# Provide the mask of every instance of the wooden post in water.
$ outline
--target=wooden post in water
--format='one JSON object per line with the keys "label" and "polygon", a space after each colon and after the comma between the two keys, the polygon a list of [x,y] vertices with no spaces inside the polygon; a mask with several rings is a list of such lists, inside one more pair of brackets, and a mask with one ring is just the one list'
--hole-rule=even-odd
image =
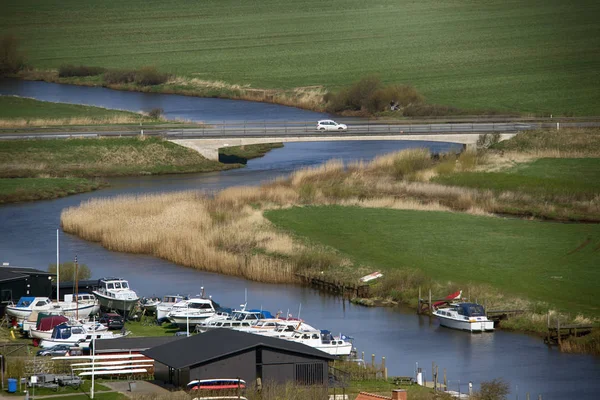
{"label": "wooden post in water", "polygon": [[363,361],[363,363],[365,359],[364,352],[363,350],[361,353],[362,354],[361,358]]}
{"label": "wooden post in water", "polygon": [[421,287],[419,287],[418,290],[418,306],[417,313],[420,314],[421,312]]}
{"label": "wooden post in water", "polygon": [[384,370],[386,369],[386,358],[384,355],[382,358],[382,363],[381,367],[383,371]]}
{"label": "wooden post in water", "polygon": [[375,367],[375,354],[372,354],[372,367]]}
{"label": "wooden post in water", "polygon": [[527,391],[526,396],[526,400],[530,400],[530,395]]}
{"label": "wooden post in water", "polygon": [[432,382],[436,383],[435,382],[435,362],[432,361],[432,371],[431,369],[432,375]]}
{"label": "wooden post in water", "polygon": [[561,342],[560,325],[560,318],[557,318],[557,338],[559,347],[561,346]]}
{"label": "wooden post in water", "polygon": [[549,309],[547,316],[547,343],[550,344],[550,311]]}
{"label": "wooden post in water", "polygon": [[430,315],[431,315],[432,309],[432,300],[431,289],[429,289],[429,305],[428,303],[429,310],[428,310]]}
{"label": "wooden post in water", "polygon": [[447,378],[446,369],[444,368],[443,370],[443,374],[444,386],[447,391]]}

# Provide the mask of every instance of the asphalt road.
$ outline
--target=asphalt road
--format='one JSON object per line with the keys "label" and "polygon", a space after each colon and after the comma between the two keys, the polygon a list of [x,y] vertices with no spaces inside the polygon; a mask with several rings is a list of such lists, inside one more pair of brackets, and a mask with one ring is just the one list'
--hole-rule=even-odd
{"label": "asphalt road", "polygon": [[[304,137],[317,136],[328,136],[347,137],[358,136],[405,135],[416,134],[420,135],[453,134],[460,134],[471,133],[475,134],[496,132],[500,133],[513,132],[536,129],[557,129],[557,123],[538,123],[504,122],[502,123],[454,123],[432,124],[363,124],[349,125],[347,131],[316,131],[314,124],[305,123],[269,124],[233,124],[213,125],[201,128],[191,128],[160,130],[143,130],[144,134],[150,136],[159,136],[169,138],[228,138],[251,137],[275,137],[298,136]],[[139,129],[126,131],[64,132],[36,131],[5,134],[0,134],[0,139],[32,139],[36,138],[57,139],[63,139],[77,137],[103,137],[136,136],[143,132]],[[560,128],[577,127],[600,127],[600,122],[569,122],[560,124]]]}

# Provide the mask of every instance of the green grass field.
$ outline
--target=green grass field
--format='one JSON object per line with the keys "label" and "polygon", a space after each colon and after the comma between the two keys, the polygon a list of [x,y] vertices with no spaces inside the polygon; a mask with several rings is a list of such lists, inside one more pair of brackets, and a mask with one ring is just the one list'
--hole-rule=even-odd
{"label": "green grass field", "polygon": [[465,290],[470,283],[482,283],[491,285],[509,296],[516,295],[546,302],[565,311],[598,316],[600,309],[600,300],[597,295],[597,284],[600,280],[600,271],[597,267],[600,255],[600,224],[567,224],[486,217],[454,213],[394,210],[331,206],[296,208],[267,212],[266,217],[280,227],[313,242],[330,246],[349,256],[355,263],[372,266],[372,270],[420,269],[428,276],[439,282],[454,281]]}
{"label": "green grass field", "polygon": [[528,163],[521,164],[504,172],[468,172],[458,173],[436,177],[433,181],[439,183],[457,186],[463,186],[480,189],[490,189],[498,191],[517,191],[544,197],[550,195],[561,196],[569,199],[586,200],[591,200],[600,194],[600,158],[544,158]]}
{"label": "green grass field", "polygon": [[598,21],[600,5],[597,1],[583,0],[572,3],[557,0],[509,1],[500,2],[375,0],[367,2],[355,0],[309,1],[296,2],[277,0],[242,2],[237,0],[169,1],[146,0],[89,2],[70,0],[25,0],[5,3],[0,18],[1,32],[11,32],[19,38],[31,64],[37,68],[56,68],[65,63],[120,68],[133,68],[152,64],[162,71],[201,79],[218,80],[267,88],[287,88],[320,84],[335,89],[349,84],[368,74],[379,74],[384,82],[413,84],[431,102],[471,109],[488,108],[526,112],[597,114],[600,64]]}
{"label": "green grass field", "polygon": [[102,183],[81,178],[0,178],[0,203],[39,200],[56,198],[78,193],[91,191],[102,187]]}
{"label": "green grass field", "polygon": [[76,118],[103,119],[118,116],[122,116],[141,119],[141,115],[134,113],[125,111],[113,110],[97,107],[40,101],[32,99],[12,96],[0,96],[0,119],[55,119]]}

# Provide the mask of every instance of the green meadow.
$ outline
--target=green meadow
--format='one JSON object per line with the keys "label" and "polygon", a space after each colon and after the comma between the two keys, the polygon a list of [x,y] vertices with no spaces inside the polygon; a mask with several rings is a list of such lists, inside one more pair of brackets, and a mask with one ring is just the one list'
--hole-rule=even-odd
{"label": "green meadow", "polygon": [[478,216],[456,213],[327,206],[294,208],[266,212],[267,218],[281,228],[315,243],[330,246],[351,258],[355,263],[369,266],[374,270],[390,271],[396,269],[417,269],[439,282],[452,281],[466,291],[470,284],[490,284],[508,296],[515,295],[533,300],[544,301],[564,311],[598,316],[600,309],[600,300],[597,295],[600,271],[597,267],[600,256],[600,224],[568,224]]}
{"label": "green meadow", "polygon": [[89,2],[74,0],[25,0],[3,4],[0,20],[1,33],[11,33],[19,37],[32,67],[49,70],[66,63],[117,68],[133,68],[152,65],[165,72],[205,80],[217,80],[263,88],[288,88],[317,85],[337,90],[369,74],[378,74],[384,83],[413,84],[430,102],[463,108],[560,114],[597,115],[600,80],[600,36],[598,28],[599,2],[588,0],[569,2],[549,0],[486,2],[471,1],[341,0],[310,0],[299,2],[279,0],[249,1],[230,0],[174,1],[141,0]]}

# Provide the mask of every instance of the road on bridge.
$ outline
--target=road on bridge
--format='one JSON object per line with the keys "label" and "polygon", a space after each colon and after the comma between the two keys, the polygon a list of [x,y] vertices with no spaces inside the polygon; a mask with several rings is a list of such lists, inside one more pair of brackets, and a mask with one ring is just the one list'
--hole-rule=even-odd
{"label": "road on bridge", "polygon": [[515,132],[536,129],[552,129],[576,127],[600,127],[600,122],[564,122],[560,123],[534,122],[466,123],[416,124],[362,123],[348,126],[348,131],[317,131],[313,122],[276,124],[265,123],[226,123],[214,125],[209,125],[198,128],[166,129],[167,130],[138,128],[134,130],[117,131],[69,132],[44,131],[40,130],[25,132],[0,134],[0,139],[27,139],[40,138],[55,139],[79,137],[115,137],[144,135],[165,137],[171,139],[216,138],[221,139],[251,137],[299,137],[324,136],[349,137],[356,136],[407,135],[465,134],[471,133],[476,134],[496,132],[500,133]]}

